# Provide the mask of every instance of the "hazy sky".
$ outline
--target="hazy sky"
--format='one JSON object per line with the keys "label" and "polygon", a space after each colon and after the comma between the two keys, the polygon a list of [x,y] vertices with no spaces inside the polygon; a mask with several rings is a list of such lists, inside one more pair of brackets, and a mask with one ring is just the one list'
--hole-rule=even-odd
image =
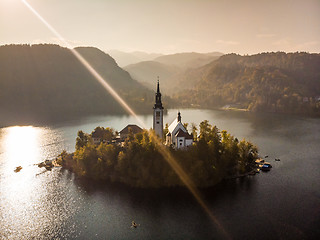
{"label": "hazy sky", "polygon": [[[27,2],[66,39],[74,46],[94,46],[106,51],[112,49],[116,49],[124,51],[139,51],[163,53],[170,53],[191,51],[202,52],[220,51],[226,53],[234,52],[242,54],[250,54],[269,51],[281,51],[292,52],[297,51],[320,52],[320,0],[28,0]],[[15,43],[55,43],[62,45],[58,38],[19,0],[0,0],[0,45]]]}

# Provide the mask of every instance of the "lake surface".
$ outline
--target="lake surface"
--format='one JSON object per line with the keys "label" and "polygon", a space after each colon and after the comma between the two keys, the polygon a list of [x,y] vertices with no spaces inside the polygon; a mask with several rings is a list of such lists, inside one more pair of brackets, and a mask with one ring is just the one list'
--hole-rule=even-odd
{"label": "lake surface", "polygon": [[[213,188],[202,190],[203,198],[215,219],[215,223],[186,189],[179,188],[156,190],[146,190],[129,188],[123,185],[91,182],[75,178],[74,174],[56,167],[51,171],[45,171],[34,165],[44,160],[53,158],[64,149],[70,152],[74,150],[75,140],[78,129],[89,133],[97,126],[112,127],[119,131],[128,124],[137,122],[133,117],[123,116],[107,116],[93,117],[83,120],[48,126],[15,126],[0,129],[0,239],[227,239],[320,239],[320,119],[270,114],[258,114],[243,112],[181,109],[182,121],[199,124],[202,120],[207,119],[221,130],[226,130],[240,139],[244,138],[251,141],[258,146],[261,156],[269,155],[268,160],[273,166],[272,171],[241,179],[225,181]],[[164,122],[170,124],[177,115],[177,110],[169,110]],[[152,123],[152,115],[140,117],[151,129]],[[141,225],[135,229],[130,228],[132,219]],[[13,170],[18,166],[22,166],[22,170],[16,174]],[[273,161],[280,157],[280,162]]]}

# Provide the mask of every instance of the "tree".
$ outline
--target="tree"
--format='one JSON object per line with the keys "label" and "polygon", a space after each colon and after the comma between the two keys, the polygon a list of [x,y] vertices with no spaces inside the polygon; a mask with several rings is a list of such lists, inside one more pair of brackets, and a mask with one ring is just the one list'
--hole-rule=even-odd
{"label": "tree", "polygon": [[239,150],[239,158],[240,156],[239,163],[240,171],[245,172],[251,170],[253,166],[254,168],[255,162],[255,160],[258,156],[258,150],[256,146],[255,146],[250,142],[248,142],[244,140],[243,140],[238,144]]}
{"label": "tree", "polygon": [[85,146],[88,142],[88,135],[86,134],[81,130],[79,130],[77,134],[76,143],[76,148],[77,150]]}
{"label": "tree", "polygon": [[108,128],[101,127],[99,126],[98,128],[97,126],[91,134],[91,136],[99,137],[102,141],[106,142],[107,141],[111,141],[115,136],[114,130],[112,128],[106,127]]}
{"label": "tree", "polygon": [[208,120],[205,120],[201,122],[199,126],[200,128],[200,138],[202,138],[206,140],[208,138],[210,131],[211,125],[210,125]]}
{"label": "tree", "polygon": [[[198,141],[186,150],[178,150],[162,145],[152,136],[152,130],[146,130],[134,135],[129,128],[129,135],[123,147],[113,144],[101,143],[96,145],[88,141],[88,135],[79,130],[77,141],[79,146],[73,155],[62,152],[60,156],[67,160],[61,162],[77,174],[83,176],[95,179],[108,180],[124,183],[136,187],[157,187],[182,186],[183,183],[175,172],[168,163],[163,154],[164,148],[169,151],[172,157],[185,171],[196,185],[200,187],[207,187],[215,184],[227,176],[233,176],[239,173],[244,173],[252,170],[255,166],[255,160],[257,157],[257,148],[251,143],[244,140],[240,142],[226,131],[221,131],[215,126],[210,125],[208,121],[206,120],[200,123],[200,136]],[[196,126],[192,123],[192,131],[196,133]],[[83,144],[80,148],[80,143]]]}
{"label": "tree", "polygon": [[193,137],[193,141],[197,141],[197,131],[198,129],[195,123],[191,123],[191,129]]}

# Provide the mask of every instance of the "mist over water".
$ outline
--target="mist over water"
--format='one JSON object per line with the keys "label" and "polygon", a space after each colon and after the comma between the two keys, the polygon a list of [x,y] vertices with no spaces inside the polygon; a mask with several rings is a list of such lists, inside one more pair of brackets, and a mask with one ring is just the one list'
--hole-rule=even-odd
{"label": "mist over water", "polygon": [[[70,152],[74,150],[75,140],[78,129],[90,133],[96,126],[111,127],[119,131],[129,123],[136,123],[134,117],[122,116],[100,116],[56,125],[37,127],[30,126],[1,128],[0,134],[0,239],[50,239],[54,238],[73,239],[223,239],[219,231],[212,226],[210,219],[187,190],[179,188],[155,190],[132,189],[122,185],[107,183],[98,183],[76,178],[72,173],[55,167],[52,171],[45,171],[34,165],[46,159],[54,157],[64,149]],[[270,155],[268,160],[273,166],[270,172],[243,179],[225,181],[213,188],[202,190],[210,209],[233,239],[312,239],[320,236],[320,181],[319,163],[320,119],[281,115],[207,110],[181,110],[182,122],[199,124],[202,120],[207,119],[221,130],[226,130],[240,139],[245,138],[258,146],[261,156]],[[177,115],[178,110],[169,110],[164,119],[164,123],[171,123]],[[153,115],[141,116],[145,124],[151,128]],[[130,229],[132,219],[142,225],[136,229]],[[13,171],[18,166],[23,166],[19,174]],[[275,162],[274,158],[280,158],[281,162]]]}

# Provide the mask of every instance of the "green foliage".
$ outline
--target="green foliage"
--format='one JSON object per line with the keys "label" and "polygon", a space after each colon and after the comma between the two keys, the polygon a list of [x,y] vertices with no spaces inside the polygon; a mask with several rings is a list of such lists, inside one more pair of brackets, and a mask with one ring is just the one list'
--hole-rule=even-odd
{"label": "green foliage", "polygon": [[111,128],[106,127],[108,128],[101,127],[99,126],[98,128],[97,126],[91,134],[91,137],[97,137],[101,139],[101,141],[108,142],[106,141],[110,141],[116,136],[114,130]]}
{"label": "green foliage", "polygon": [[77,150],[85,146],[88,142],[88,135],[81,130],[79,130],[77,134],[76,142],[76,146],[75,146]]}
{"label": "green foliage", "polygon": [[[158,187],[183,186],[182,182],[170,166],[164,156],[163,149],[155,139],[150,131],[145,130],[135,135],[130,133],[123,146],[116,144],[101,143],[97,146],[88,141],[84,141],[86,135],[81,131],[78,132],[77,145],[76,150],[73,156],[65,157],[63,163],[79,175],[94,179],[115,181],[120,182],[137,187]],[[212,186],[226,177],[250,171],[254,166],[254,162],[257,157],[257,148],[245,140],[239,141],[225,131],[221,131],[215,126],[210,125],[208,121],[206,120],[200,123],[200,134],[196,142],[191,146],[184,150],[175,150],[169,147],[164,147],[188,175],[195,184],[200,187],[205,187]],[[114,130],[106,128],[114,136]],[[100,131],[102,128],[95,128],[95,132]],[[80,146],[80,142],[85,144]],[[194,131],[197,128],[193,126]],[[66,155],[65,151],[62,155]]]}
{"label": "green foliage", "polygon": [[193,140],[196,141],[197,139],[197,133],[198,129],[195,123],[192,123],[191,126],[191,131],[193,136]]}

